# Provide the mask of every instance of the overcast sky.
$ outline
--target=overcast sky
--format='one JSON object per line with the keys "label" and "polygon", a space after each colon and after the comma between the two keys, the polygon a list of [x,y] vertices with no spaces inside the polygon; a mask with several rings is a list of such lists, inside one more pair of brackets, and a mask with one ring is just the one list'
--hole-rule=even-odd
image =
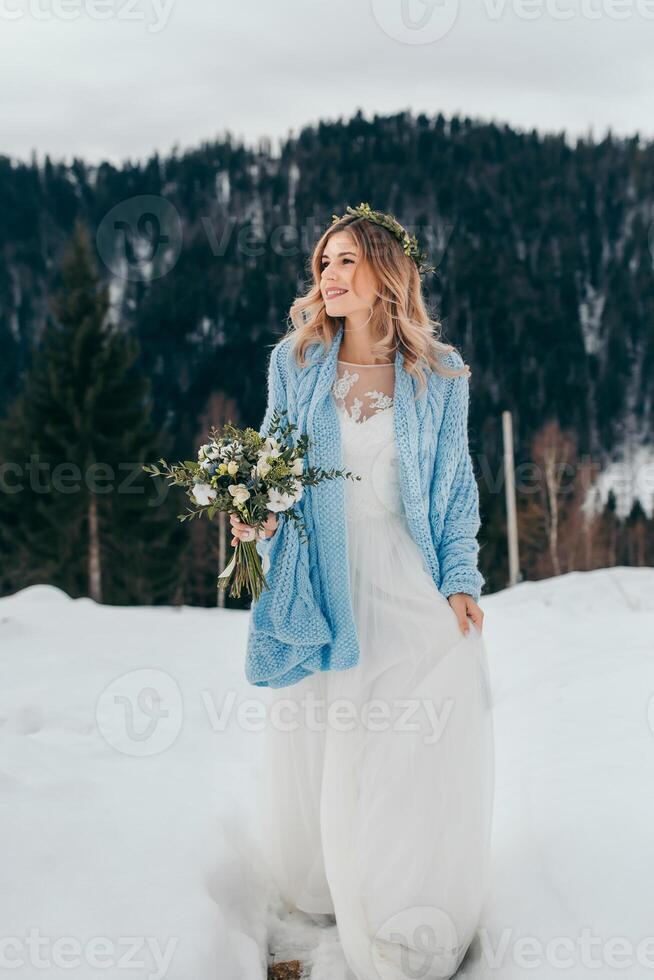
{"label": "overcast sky", "polygon": [[328,0],[26,0],[0,0],[0,153],[28,160],[32,151],[70,162],[75,154],[93,162],[143,159],[156,149],[166,154],[176,143],[184,150],[229,131],[251,143],[262,135],[281,137],[319,119],[347,118],[360,107],[368,117],[403,110],[467,114],[527,128],[601,137],[610,126],[614,132],[654,135],[654,0]]}

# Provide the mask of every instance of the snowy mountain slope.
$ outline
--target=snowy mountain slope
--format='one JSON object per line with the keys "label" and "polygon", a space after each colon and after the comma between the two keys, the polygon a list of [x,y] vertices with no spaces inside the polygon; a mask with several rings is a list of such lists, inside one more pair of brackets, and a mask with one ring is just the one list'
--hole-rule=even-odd
{"label": "snowy mountain slope", "polygon": [[[0,600],[0,832],[4,854],[0,912],[6,959],[16,961],[15,978],[64,977],[78,963],[82,977],[258,980],[265,977],[267,936],[279,959],[300,956],[313,966],[312,980],[345,980],[336,927],[314,925],[304,916],[285,915],[269,885],[257,843],[258,784],[266,697],[245,682],[242,666],[247,614],[222,610],[106,607],[40,585]],[[613,976],[645,977],[654,967],[654,942],[650,916],[654,860],[651,838],[654,810],[654,569],[616,568],[523,584],[482,600],[495,709],[496,789],[492,887],[479,939],[461,971],[467,977]]]}

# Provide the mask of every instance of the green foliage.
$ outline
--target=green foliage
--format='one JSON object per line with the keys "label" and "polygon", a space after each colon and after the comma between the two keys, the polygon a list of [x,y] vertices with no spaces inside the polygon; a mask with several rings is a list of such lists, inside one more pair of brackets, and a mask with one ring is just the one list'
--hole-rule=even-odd
{"label": "green foliage", "polygon": [[164,487],[148,483],[141,473],[142,460],[155,448],[160,450],[168,440],[150,424],[150,386],[137,369],[138,343],[107,321],[108,297],[93,266],[88,233],[79,221],[62,265],[63,286],[52,299],[52,313],[22,390],[0,430],[1,453],[21,476],[19,492],[0,495],[3,553],[9,557],[3,588],[13,591],[33,582],[51,582],[74,596],[89,595],[92,536],[91,500],[97,503],[97,534],[103,601],[117,603],[170,601],[180,576],[175,551],[183,546],[181,536],[170,523],[170,503],[161,497]]}

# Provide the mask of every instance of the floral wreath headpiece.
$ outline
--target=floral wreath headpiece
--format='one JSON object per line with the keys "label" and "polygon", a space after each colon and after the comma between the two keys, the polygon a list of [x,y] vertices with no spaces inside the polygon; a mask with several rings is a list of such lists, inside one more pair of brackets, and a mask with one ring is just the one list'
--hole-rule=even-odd
{"label": "floral wreath headpiece", "polygon": [[420,275],[436,271],[435,267],[426,264],[428,257],[426,253],[421,250],[416,235],[409,235],[405,228],[391,215],[383,212],[373,210],[368,203],[362,202],[356,209],[348,206],[343,216],[332,215],[332,224],[350,215],[360,218],[364,218],[386,229],[399,241],[405,254],[415,262]]}

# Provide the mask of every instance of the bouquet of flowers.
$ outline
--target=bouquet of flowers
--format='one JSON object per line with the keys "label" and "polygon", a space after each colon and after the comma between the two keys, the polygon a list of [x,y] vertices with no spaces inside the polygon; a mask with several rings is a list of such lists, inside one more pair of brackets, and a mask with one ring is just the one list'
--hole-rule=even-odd
{"label": "bouquet of flowers", "polygon": [[225,589],[233,579],[230,596],[240,597],[244,585],[254,599],[258,599],[263,589],[268,587],[265,576],[268,567],[264,566],[256,546],[256,539],[266,536],[263,527],[271,512],[297,525],[301,535],[306,531],[295,505],[301,500],[305,486],[315,486],[324,480],[340,478],[362,479],[348,471],[305,466],[305,461],[310,443],[307,435],[292,436],[297,427],[283,418],[286,412],[274,411],[267,435],[262,436],[252,428],[238,429],[228,422],[221,431],[212,426],[208,441],[199,448],[197,461],[186,461],[171,465],[161,458],[158,465],[142,467],[153,476],[165,476],[171,484],[184,487],[195,506],[177,517],[181,522],[206,514],[210,520],[219,512],[235,513],[242,522],[253,526],[256,534],[252,540],[237,540],[231,561],[218,576],[218,588]]}

